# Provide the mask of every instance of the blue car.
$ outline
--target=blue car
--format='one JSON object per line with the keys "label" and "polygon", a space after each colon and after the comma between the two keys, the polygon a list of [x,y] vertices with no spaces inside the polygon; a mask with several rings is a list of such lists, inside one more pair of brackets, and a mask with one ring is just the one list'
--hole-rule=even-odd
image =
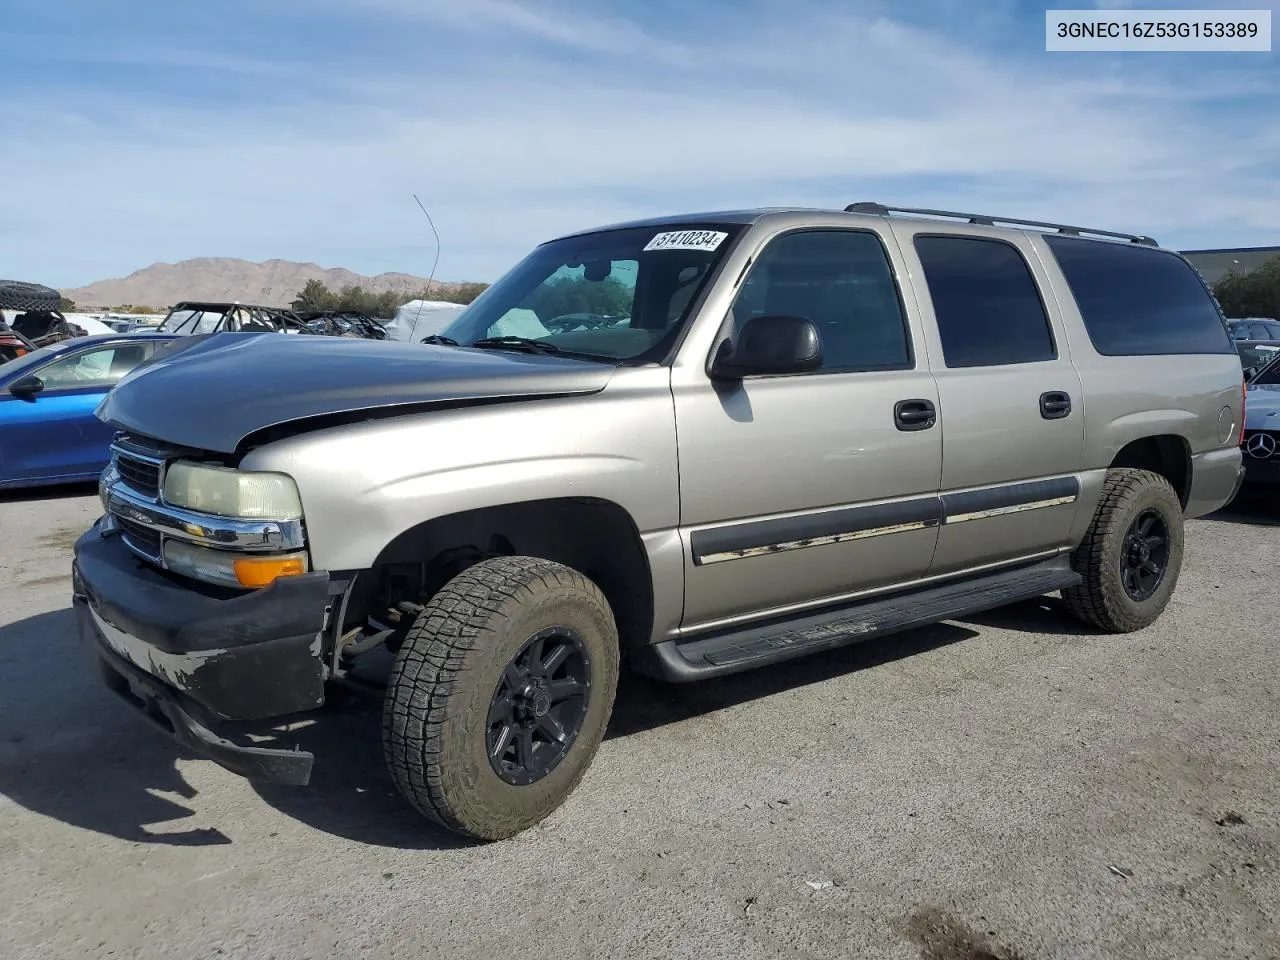
{"label": "blue car", "polygon": [[112,334],[72,338],[44,347],[0,365],[0,489],[97,479],[108,463],[113,429],[94,416],[94,411],[113,385],[175,338],[148,332],[144,334]]}

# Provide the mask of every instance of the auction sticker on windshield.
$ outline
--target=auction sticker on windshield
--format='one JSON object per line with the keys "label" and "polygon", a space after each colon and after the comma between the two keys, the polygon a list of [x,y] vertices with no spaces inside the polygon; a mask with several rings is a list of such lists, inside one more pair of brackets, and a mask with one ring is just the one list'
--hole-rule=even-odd
{"label": "auction sticker on windshield", "polygon": [[715,251],[728,236],[726,232],[706,230],[686,230],[660,233],[651,239],[644,248],[644,252],[666,250],[692,250]]}

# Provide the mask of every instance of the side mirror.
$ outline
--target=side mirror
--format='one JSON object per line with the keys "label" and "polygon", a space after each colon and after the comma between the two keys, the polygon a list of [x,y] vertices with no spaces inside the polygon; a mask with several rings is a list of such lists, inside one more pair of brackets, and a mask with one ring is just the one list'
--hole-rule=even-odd
{"label": "side mirror", "polygon": [[821,337],[816,325],[806,318],[782,315],[769,315],[750,318],[744,325],[734,346],[726,342],[713,363],[710,373],[714,379],[735,380],[751,375],[802,373],[819,369],[822,361]]}
{"label": "side mirror", "polygon": [[17,380],[9,386],[9,392],[17,398],[29,401],[34,401],[35,395],[42,391],[45,385],[39,377],[30,375]]}

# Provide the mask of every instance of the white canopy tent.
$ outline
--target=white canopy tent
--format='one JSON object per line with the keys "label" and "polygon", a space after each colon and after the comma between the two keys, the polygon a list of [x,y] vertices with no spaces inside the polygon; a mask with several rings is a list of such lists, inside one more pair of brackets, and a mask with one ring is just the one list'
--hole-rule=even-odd
{"label": "white canopy tent", "polygon": [[71,323],[84,328],[89,336],[116,333],[115,329],[102,321],[98,315],[72,312],[63,314],[65,318]]}
{"label": "white canopy tent", "polygon": [[439,333],[459,316],[465,305],[445,301],[425,300],[413,300],[399,307],[394,318],[384,322],[390,339],[417,343],[424,337]]}

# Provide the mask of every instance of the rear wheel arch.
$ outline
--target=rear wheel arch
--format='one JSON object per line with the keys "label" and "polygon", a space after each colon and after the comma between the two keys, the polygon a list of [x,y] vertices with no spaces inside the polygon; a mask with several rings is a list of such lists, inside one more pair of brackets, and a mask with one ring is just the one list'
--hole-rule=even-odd
{"label": "rear wheel arch", "polygon": [[1119,450],[1109,465],[1110,469],[1130,469],[1143,470],[1162,476],[1169,481],[1183,508],[1187,506],[1192,484],[1192,465],[1190,445],[1184,437],[1176,434],[1159,434],[1132,440]]}

